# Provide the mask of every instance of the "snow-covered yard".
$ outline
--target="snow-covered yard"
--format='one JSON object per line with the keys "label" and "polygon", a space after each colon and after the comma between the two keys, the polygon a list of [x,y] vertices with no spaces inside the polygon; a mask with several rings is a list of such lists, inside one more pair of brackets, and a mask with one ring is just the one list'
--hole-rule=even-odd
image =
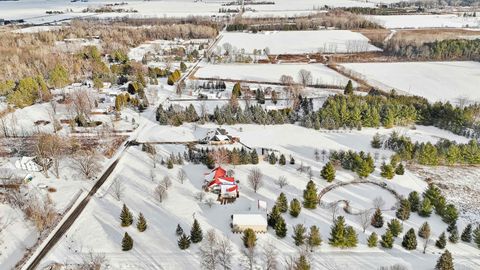
{"label": "snow-covered yard", "polygon": [[456,28],[480,28],[480,17],[464,17],[459,14],[445,14],[441,15],[387,15],[367,16],[367,18],[373,21],[378,23],[386,28]]}

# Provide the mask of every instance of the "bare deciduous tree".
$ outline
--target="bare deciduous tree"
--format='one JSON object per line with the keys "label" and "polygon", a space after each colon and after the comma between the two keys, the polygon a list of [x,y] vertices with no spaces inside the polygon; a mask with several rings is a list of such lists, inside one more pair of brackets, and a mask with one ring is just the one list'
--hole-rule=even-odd
{"label": "bare deciduous tree", "polygon": [[167,196],[167,189],[164,185],[160,184],[158,184],[155,189],[154,192],[155,197],[160,203],[163,202],[164,198],[165,200]]}
{"label": "bare deciduous tree", "polygon": [[303,87],[307,87],[306,86],[311,84],[312,80],[312,75],[310,71],[303,69],[301,69],[298,74],[299,83],[303,85]]}
{"label": "bare deciduous tree", "polygon": [[172,183],[172,182],[169,176],[165,176],[162,181],[161,183],[167,190],[171,187]]}
{"label": "bare deciduous tree", "polygon": [[277,258],[278,256],[277,248],[273,243],[270,242],[265,244],[262,247],[262,254],[264,262],[264,266],[263,269],[268,270],[277,270],[279,265],[278,266],[278,262]]}
{"label": "bare deciduous tree", "polygon": [[363,230],[363,233],[365,233],[366,229],[370,226],[371,222],[371,211],[368,209],[364,209],[366,210],[361,211],[357,216],[358,221],[360,225]]}
{"label": "bare deciduous tree", "polygon": [[249,174],[248,177],[248,178],[250,185],[254,191],[256,193],[259,188],[263,186],[263,175],[261,171],[257,168],[253,168],[255,169],[251,169]]}
{"label": "bare deciduous tree", "polygon": [[80,150],[73,154],[72,159],[74,167],[75,167],[88,179],[94,176],[101,168],[100,161],[100,157],[96,150]]}
{"label": "bare deciduous tree", "polygon": [[197,192],[194,196],[194,197],[198,202],[202,202],[204,199],[206,195],[207,194],[203,191],[199,191],[201,192]]}
{"label": "bare deciduous tree", "polygon": [[372,202],[375,209],[382,209],[384,207],[385,203],[385,202],[382,197],[375,197]]}
{"label": "bare deciduous tree", "polygon": [[232,268],[232,260],[231,262],[233,252],[233,248],[231,244],[229,239],[225,237],[222,237],[218,242],[218,260],[220,268],[224,270],[231,270]]}
{"label": "bare deciduous tree", "polygon": [[180,169],[177,174],[177,179],[178,177],[179,182],[183,184],[187,177],[187,175],[184,169]]}
{"label": "bare deciduous tree", "polygon": [[123,196],[124,187],[123,182],[120,178],[115,178],[112,184],[111,188],[112,192],[112,196],[117,200],[120,201],[122,196]]}
{"label": "bare deciduous tree", "polygon": [[213,229],[212,229],[207,232],[207,233],[202,245],[200,249],[200,254],[202,259],[201,263],[202,269],[211,270],[215,270],[219,262],[218,259],[217,247],[218,245],[217,235]]}
{"label": "bare deciduous tree", "polygon": [[329,204],[328,207],[332,215],[332,222],[334,222],[336,218],[339,211],[339,206],[338,202],[333,202]]}
{"label": "bare deciduous tree", "polygon": [[211,198],[208,198],[205,202],[209,207],[210,209],[215,203],[215,199]]}
{"label": "bare deciduous tree", "polygon": [[86,253],[82,253],[82,261],[80,265],[75,269],[78,270],[99,270],[107,264],[107,260],[104,253],[96,253],[92,251],[94,250],[90,250],[90,251]]}
{"label": "bare deciduous tree", "polygon": [[284,176],[280,176],[275,182],[275,184],[279,186],[281,189],[286,186],[288,185],[288,181],[286,177]]}

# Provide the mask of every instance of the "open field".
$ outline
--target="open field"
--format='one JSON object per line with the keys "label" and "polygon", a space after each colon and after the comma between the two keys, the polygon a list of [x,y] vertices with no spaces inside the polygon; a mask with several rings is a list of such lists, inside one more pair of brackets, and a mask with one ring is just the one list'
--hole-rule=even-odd
{"label": "open field", "polygon": [[480,93],[477,86],[480,82],[480,63],[476,62],[413,62],[409,63],[406,62],[402,63],[363,63],[343,64],[341,65],[351,70],[364,76],[368,83],[383,90],[388,91],[392,89],[396,89],[404,93],[422,96],[432,101],[449,101],[455,103],[461,98],[471,102],[480,100]]}
{"label": "open field", "polygon": [[459,15],[453,14],[447,14],[445,15],[399,15],[377,16],[366,16],[371,20],[380,24],[387,28],[455,28],[480,28],[480,17],[463,17]]}
{"label": "open field", "polygon": [[251,33],[244,33],[232,32],[224,33],[222,38],[219,42],[219,45],[229,43],[239,49],[244,49],[246,53],[252,53],[254,49],[262,50],[268,47],[271,54],[298,54],[324,52],[329,53],[348,53],[370,51],[379,51],[380,49],[370,44],[368,38],[359,33],[343,30],[323,30],[321,31],[286,31],[264,32],[255,34]]}

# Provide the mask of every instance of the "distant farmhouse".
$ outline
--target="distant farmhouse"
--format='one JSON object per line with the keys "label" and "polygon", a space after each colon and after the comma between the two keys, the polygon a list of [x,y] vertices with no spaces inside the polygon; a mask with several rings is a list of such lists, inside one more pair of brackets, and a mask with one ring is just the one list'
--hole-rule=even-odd
{"label": "distant farmhouse", "polygon": [[209,131],[206,136],[201,142],[207,144],[215,145],[232,144],[239,141],[239,139],[240,138],[229,135],[227,131],[225,129],[217,128],[217,129]]}

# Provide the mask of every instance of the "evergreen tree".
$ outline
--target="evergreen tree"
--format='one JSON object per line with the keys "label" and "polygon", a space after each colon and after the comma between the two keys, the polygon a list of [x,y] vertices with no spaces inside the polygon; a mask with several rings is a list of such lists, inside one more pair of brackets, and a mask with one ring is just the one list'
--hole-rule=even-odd
{"label": "evergreen tree", "polygon": [[403,238],[402,245],[405,249],[410,250],[415,250],[417,246],[417,241],[414,229],[412,228],[407,231]]}
{"label": "evergreen tree", "polygon": [[295,160],[291,155],[290,159],[289,163],[291,164],[289,165],[294,165],[295,164]]}
{"label": "evergreen tree", "polygon": [[352,226],[347,226],[346,229],[346,247],[356,247],[358,243],[358,237],[355,231]]}
{"label": "evergreen tree", "polygon": [[454,222],[458,219],[458,211],[454,205],[452,204],[448,204],[442,214],[442,220],[447,223],[450,224]]}
{"label": "evergreen tree", "polygon": [[441,232],[443,233],[439,236],[439,238],[436,242],[435,244],[438,248],[443,249],[446,247],[446,236],[445,232]]}
{"label": "evergreen tree", "polygon": [[167,163],[167,168],[169,169],[173,169],[174,163],[173,164],[173,159],[172,158],[168,158]]}
{"label": "evergreen tree", "polygon": [[255,165],[259,163],[259,160],[258,155],[255,149],[253,149],[250,155],[251,155],[251,163]]}
{"label": "evergreen tree", "polygon": [[276,204],[275,204],[280,212],[284,213],[287,212],[288,208],[288,202],[286,197],[284,193],[282,191],[276,201]]}
{"label": "evergreen tree", "polygon": [[191,241],[190,237],[183,233],[178,240],[178,242],[177,243],[180,249],[184,250],[189,248]]}
{"label": "evergreen tree", "polygon": [[298,224],[295,226],[293,226],[293,233],[292,237],[296,246],[300,246],[304,244],[305,243],[306,235],[306,229],[302,224]]}
{"label": "evergreen tree", "polygon": [[144,214],[140,213],[137,221],[137,229],[141,232],[145,231],[147,228],[147,224],[146,220],[143,215]]}
{"label": "evergreen tree", "polygon": [[435,270],[454,270],[454,268],[453,259],[451,254],[447,249],[440,257],[437,262],[436,267],[435,265]]}
{"label": "evergreen tree", "polygon": [[123,206],[121,214],[120,213],[121,225],[122,227],[126,227],[130,226],[133,222],[133,218],[132,214],[128,208],[124,203]]}
{"label": "evergreen tree", "polygon": [[295,199],[293,199],[290,203],[290,208],[289,212],[292,217],[298,217],[301,211],[301,204],[299,200]]}
{"label": "evergreen tree", "polygon": [[283,217],[281,216],[279,216],[279,218],[276,223],[275,226],[275,232],[278,237],[283,238],[287,235],[287,229],[285,221]]}
{"label": "evergreen tree", "polygon": [[316,209],[318,202],[318,198],[317,189],[315,184],[311,179],[307,184],[306,188],[303,193],[304,202],[303,203],[304,207],[310,209]]}
{"label": "evergreen tree", "polygon": [[313,252],[313,249],[321,245],[322,241],[321,235],[318,227],[314,225],[310,227],[310,231],[308,235],[307,242],[308,245]]}
{"label": "evergreen tree", "polygon": [[393,248],[394,238],[394,237],[390,229],[387,229],[384,235],[381,236],[381,240],[380,243],[382,247],[390,249]]}
{"label": "evergreen tree", "polygon": [[402,225],[398,219],[392,219],[387,225],[388,228],[391,232],[394,237],[398,237],[403,230],[403,226]]}
{"label": "evergreen tree", "polygon": [[323,167],[321,171],[321,174],[322,178],[323,178],[329,182],[332,182],[335,178],[335,169],[332,163],[333,162],[328,162]]}
{"label": "evergreen tree", "polygon": [[273,165],[277,163],[277,158],[273,152],[272,151],[268,157],[269,162],[272,166]]}
{"label": "evergreen tree", "polygon": [[447,230],[446,228],[447,232],[451,233],[454,229],[458,231],[456,223],[456,221],[452,222],[451,222],[447,228]]}
{"label": "evergreen tree", "polygon": [[376,228],[380,228],[383,227],[384,223],[383,216],[381,211],[378,207],[371,219],[371,225]]}
{"label": "evergreen tree", "polygon": [[402,163],[399,163],[399,164],[395,170],[395,174],[400,175],[404,175],[405,171],[404,167]]}
{"label": "evergreen tree", "polygon": [[378,237],[376,233],[375,232],[371,232],[373,233],[368,237],[367,241],[368,247],[373,248],[373,247],[377,247],[378,243]]}
{"label": "evergreen tree", "polygon": [[393,166],[390,164],[386,164],[384,163],[381,167],[381,176],[387,179],[391,179],[395,176],[395,172]]}
{"label": "evergreen tree", "polygon": [[310,270],[311,268],[309,263],[305,255],[300,255],[300,256],[295,263],[295,265],[294,269],[297,270]]}
{"label": "evergreen tree", "polygon": [[181,228],[180,224],[177,224],[176,233],[177,236],[181,236],[184,232],[182,226]]}
{"label": "evergreen tree", "polygon": [[473,233],[473,237],[474,243],[478,246],[476,247],[480,248],[480,225],[479,225],[474,229]]}
{"label": "evergreen tree", "polygon": [[424,200],[423,200],[419,210],[418,212],[420,216],[425,217],[429,217],[431,215],[432,211],[432,206],[430,200],[428,198],[424,198]]}
{"label": "evergreen tree", "polygon": [[358,241],[357,235],[351,226],[345,226],[345,220],[343,216],[338,216],[331,228],[329,243],[331,246],[336,247],[347,248],[356,246]]}
{"label": "evergreen tree", "polygon": [[232,96],[235,96],[236,98],[240,97],[242,93],[241,92],[241,87],[239,82],[236,82],[232,90]]}
{"label": "evergreen tree", "polygon": [[457,228],[455,228],[450,232],[449,239],[450,242],[455,244],[458,243],[459,239],[459,236]]}
{"label": "evergreen tree", "polygon": [[249,228],[248,228],[244,230],[242,238],[243,243],[246,249],[255,247],[257,239],[256,235],[253,229]]}
{"label": "evergreen tree", "polygon": [[410,215],[410,202],[406,199],[401,199],[400,202],[400,206],[397,210],[396,213],[396,217],[403,221],[409,219]]}
{"label": "evergreen tree", "polygon": [[133,247],[133,239],[131,238],[127,232],[126,231],[122,240],[122,251],[128,251],[132,249]]}
{"label": "evergreen tree", "polygon": [[419,227],[418,236],[420,236],[421,238],[425,238],[430,235],[430,232],[431,230],[428,222],[424,222],[420,228]]}
{"label": "evergreen tree", "polygon": [[418,192],[414,191],[410,193],[408,199],[410,203],[410,208],[412,212],[416,212],[419,211],[420,207],[420,198]]}
{"label": "evergreen tree", "polygon": [[281,217],[281,214],[277,206],[275,204],[272,208],[271,212],[267,215],[267,222],[270,227],[275,228],[278,221]]}
{"label": "evergreen tree", "polygon": [[190,238],[193,243],[197,243],[202,241],[203,239],[203,233],[199,223],[198,222],[195,218],[190,232]]}
{"label": "evergreen tree", "polygon": [[279,160],[279,164],[282,165],[286,165],[286,159],[284,154],[281,154]]}
{"label": "evergreen tree", "polygon": [[472,240],[472,224],[468,224],[463,231],[461,235],[461,239],[462,241],[470,243]]}
{"label": "evergreen tree", "polygon": [[350,79],[345,87],[344,94],[347,95],[352,95],[353,93],[353,85],[351,80]]}
{"label": "evergreen tree", "polygon": [[382,147],[382,143],[380,134],[378,133],[376,133],[373,137],[371,143],[372,148],[379,149]]}

